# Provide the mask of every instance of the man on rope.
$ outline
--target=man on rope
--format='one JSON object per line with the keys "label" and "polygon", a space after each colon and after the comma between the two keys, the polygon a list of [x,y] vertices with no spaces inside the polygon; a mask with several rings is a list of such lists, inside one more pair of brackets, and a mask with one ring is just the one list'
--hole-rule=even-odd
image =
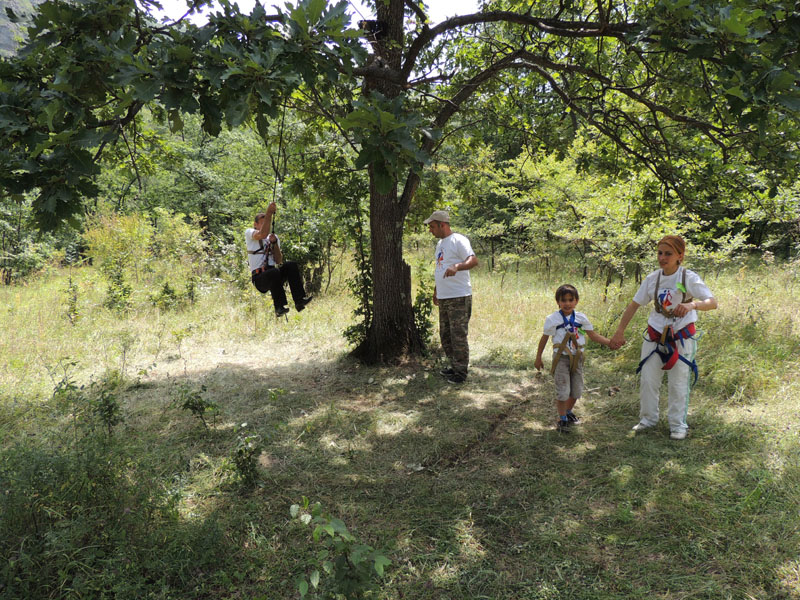
{"label": "man on rope", "polygon": [[299,267],[294,261],[283,261],[279,239],[271,230],[277,204],[273,201],[269,204],[266,212],[257,213],[253,227],[245,229],[245,238],[252,281],[257,290],[263,294],[269,291],[272,296],[276,317],[282,316],[289,312],[284,286],[284,282],[288,281],[293,300],[297,311],[302,311],[312,299],[311,295],[306,295]]}

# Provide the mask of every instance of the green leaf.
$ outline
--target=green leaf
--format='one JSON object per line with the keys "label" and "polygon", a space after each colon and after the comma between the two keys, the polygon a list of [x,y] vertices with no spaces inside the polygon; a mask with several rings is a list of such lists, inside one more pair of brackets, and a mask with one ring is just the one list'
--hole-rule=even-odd
{"label": "green leaf", "polygon": [[308,592],[309,586],[308,582],[303,579],[301,579],[298,583],[298,589],[302,598],[306,596]]}
{"label": "green leaf", "polygon": [[345,524],[342,520],[337,518],[333,518],[330,522],[331,525],[336,532],[342,535],[348,535],[349,533]]}
{"label": "green leaf", "polygon": [[299,512],[300,508],[298,504],[294,504],[290,506],[290,515],[292,518],[296,518]]}
{"label": "green leaf", "polygon": [[182,45],[178,45],[172,49],[173,55],[179,60],[183,61],[187,61],[192,58],[193,54],[192,49],[188,46]]}
{"label": "green leaf", "polygon": [[362,169],[373,162],[376,158],[376,154],[373,148],[369,146],[363,146],[356,159],[354,165],[356,169]]}
{"label": "green leaf", "polygon": [[54,131],[53,119],[58,112],[61,107],[60,102],[52,102],[46,105],[44,112],[46,116],[46,120],[49,131]]}
{"label": "green leaf", "polygon": [[148,102],[154,99],[158,92],[160,87],[159,82],[154,79],[140,79],[133,83],[137,99],[144,102]]}
{"label": "green leaf", "polygon": [[309,21],[313,23],[319,20],[325,7],[327,3],[327,0],[311,0],[308,6],[308,13]]}
{"label": "green leaf", "polygon": [[744,101],[748,100],[740,86],[735,86],[726,90],[725,89],[725,94],[736,97]]}
{"label": "green leaf", "polygon": [[784,70],[780,70],[771,77],[769,84],[770,89],[774,91],[784,91],[793,88],[796,82],[796,77],[789,72]]}
{"label": "green leaf", "polygon": [[383,576],[385,567],[390,565],[391,561],[386,557],[382,555],[378,554],[374,560],[374,567],[379,576]]}
{"label": "green leaf", "polygon": [[729,32],[741,36],[746,36],[748,31],[746,25],[735,18],[739,15],[735,15],[726,20],[722,22],[722,26]]}
{"label": "green leaf", "polygon": [[796,95],[781,95],[776,98],[778,103],[790,110],[800,112],[800,98]]}
{"label": "green leaf", "polygon": [[318,588],[320,578],[320,574],[318,570],[313,570],[309,577],[311,585],[316,589]]}
{"label": "green leaf", "polygon": [[243,123],[249,113],[249,108],[246,96],[236,101],[231,103],[226,107],[225,116],[227,124],[232,127],[237,127]]}

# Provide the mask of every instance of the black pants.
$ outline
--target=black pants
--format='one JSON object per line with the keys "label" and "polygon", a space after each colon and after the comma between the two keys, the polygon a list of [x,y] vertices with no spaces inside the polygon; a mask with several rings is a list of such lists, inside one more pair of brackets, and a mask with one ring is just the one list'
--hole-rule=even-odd
{"label": "black pants", "polygon": [[305,297],[305,290],[298,266],[296,262],[286,261],[279,267],[270,267],[260,273],[252,275],[252,281],[259,292],[264,293],[271,292],[275,308],[278,309],[283,307],[288,303],[283,285],[288,280],[293,300],[296,305]]}

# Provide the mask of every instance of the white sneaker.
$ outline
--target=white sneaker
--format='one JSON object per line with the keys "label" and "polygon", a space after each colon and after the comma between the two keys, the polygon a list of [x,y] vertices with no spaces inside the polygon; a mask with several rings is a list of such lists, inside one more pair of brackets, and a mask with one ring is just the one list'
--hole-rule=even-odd
{"label": "white sneaker", "polygon": [[685,431],[673,431],[670,435],[670,439],[675,440],[684,440],[687,436],[687,432]]}
{"label": "white sneaker", "polygon": [[654,426],[650,425],[640,422],[638,423],[632,427],[632,430],[636,432],[640,432],[644,431],[653,427]]}

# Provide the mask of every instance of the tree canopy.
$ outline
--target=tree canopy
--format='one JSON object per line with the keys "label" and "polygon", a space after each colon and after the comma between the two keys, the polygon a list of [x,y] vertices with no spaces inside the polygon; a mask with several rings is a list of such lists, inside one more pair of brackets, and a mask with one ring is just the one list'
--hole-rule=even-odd
{"label": "tree canopy", "polygon": [[[98,159],[115,146],[133,156],[139,138],[143,108],[179,132],[187,114],[198,114],[208,135],[249,122],[264,138],[270,137],[270,125],[287,109],[327,122],[343,139],[355,169],[367,168],[370,182],[371,253],[374,278],[372,322],[360,355],[379,361],[421,348],[412,315],[409,268],[403,261],[403,225],[416,194],[424,167],[452,134],[481,128],[503,146],[510,160],[522,151],[568,153],[579,131],[587,128],[598,138],[596,164],[606,164],[610,175],[647,169],[660,187],[660,197],[680,203],[685,212],[712,221],[737,218],[744,212],[728,202],[731,188],[761,203],[793,178],[798,156],[799,65],[796,40],[800,31],[800,15],[794,3],[707,0],[595,2],[586,1],[486,2],[481,12],[430,24],[424,6],[411,0],[375,1],[375,20],[350,26],[346,1],[329,5],[323,0],[303,0],[269,15],[259,3],[248,16],[225,0],[204,26],[189,22],[159,23],[148,14],[151,0],[97,0],[78,3],[50,0],[41,5],[18,56],[0,61],[0,181],[6,198],[36,193],[33,209],[42,227],[52,227],[80,212],[83,202],[97,192]],[[193,0],[186,8],[194,11],[209,2]],[[649,191],[639,200],[646,205],[652,195]]]}

